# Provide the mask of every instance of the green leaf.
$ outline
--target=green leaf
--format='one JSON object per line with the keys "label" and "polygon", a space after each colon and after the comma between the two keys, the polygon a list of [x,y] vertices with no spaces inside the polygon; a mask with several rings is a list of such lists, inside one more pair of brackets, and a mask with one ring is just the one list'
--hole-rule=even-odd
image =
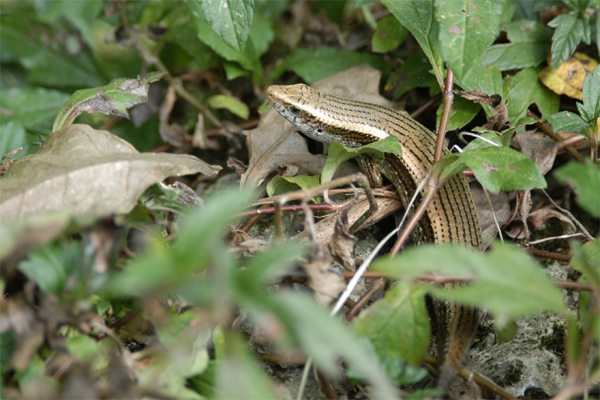
{"label": "green leaf", "polygon": [[[331,376],[339,375],[338,361],[340,357],[346,360],[357,373],[370,384],[373,396],[377,398],[393,399],[397,398],[395,390],[372,353],[346,326],[342,325],[338,319],[330,317],[323,307],[317,305],[313,299],[303,294],[283,291],[276,294],[273,298],[275,308],[270,312],[275,312],[294,338],[302,347],[308,356],[313,358],[315,365]],[[305,329],[308,325],[312,329]]]}
{"label": "green leaf", "polygon": [[26,16],[18,14],[4,14],[0,20],[0,47],[8,50],[16,56],[19,63],[28,70],[28,82],[48,86],[72,87],[77,86],[100,86],[106,81],[98,75],[92,62],[84,54],[74,58],[62,49],[52,49],[43,43],[39,34],[35,34],[35,23]]}
{"label": "green leaf", "polygon": [[585,121],[578,115],[572,112],[564,111],[554,114],[550,118],[550,123],[552,127],[555,132],[567,132],[582,133],[587,136],[587,132],[583,133],[582,131],[590,124]]}
{"label": "green leaf", "polygon": [[12,121],[11,122],[0,124],[0,157],[22,146],[23,150],[19,153],[14,155],[11,159],[17,159],[29,154],[33,153],[38,149],[32,145],[31,135],[27,135],[25,129],[20,123]]}
{"label": "green leaf", "polygon": [[[459,96],[456,96],[453,101],[447,129],[449,131],[462,128],[470,122],[471,122],[481,109],[481,105],[479,104]],[[436,124],[439,125],[444,106],[442,102],[438,108],[436,114]]]}
{"label": "green leaf", "polygon": [[66,343],[68,352],[79,360],[82,361],[88,361],[92,359],[100,349],[99,343],[94,339],[86,335],[81,334],[77,334],[76,336],[67,337],[67,343]]}
{"label": "green leaf", "polygon": [[507,33],[507,39],[511,42],[494,45],[488,48],[482,60],[484,66],[495,64],[501,71],[522,69],[529,67],[536,67],[545,60],[551,42],[552,30],[538,22],[529,20],[521,20],[504,24],[501,29]]}
{"label": "green leaf", "polygon": [[401,154],[402,150],[397,137],[391,136],[382,140],[376,141],[358,148],[348,148],[337,142],[332,143],[329,147],[327,160],[323,168],[321,176],[321,183],[329,182],[338,166],[345,161],[363,154],[372,154],[378,156],[383,159],[386,152],[391,153]]}
{"label": "green leaf", "polygon": [[229,334],[227,345],[227,352],[226,357],[222,360],[218,367],[216,375],[217,379],[217,386],[215,394],[215,398],[224,400],[233,399],[275,399],[279,398],[271,381],[255,360],[251,357],[244,342],[236,336]]}
{"label": "green leaf", "polygon": [[[464,81],[458,82],[465,90],[479,90],[489,95],[497,94],[502,95],[503,89],[502,75],[499,69],[496,65],[490,65],[485,68],[474,68]],[[481,105],[485,111],[488,118],[493,115],[494,109],[490,106],[482,103]]]}
{"label": "green leaf", "polygon": [[316,186],[320,183],[320,176],[316,175],[312,176],[296,175],[298,176],[291,177],[275,176],[267,185],[267,193],[270,197],[279,195],[300,189],[307,189]]}
{"label": "green leaf", "polygon": [[434,75],[430,74],[431,67],[425,55],[422,51],[416,51],[409,56],[402,65],[391,74],[387,81],[385,88],[386,91],[394,90],[393,97],[397,99],[406,92],[416,87],[430,87],[430,93],[440,89]]}
{"label": "green leaf", "polygon": [[600,218],[600,170],[590,162],[585,165],[573,161],[557,170],[554,173],[555,178],[561,183],[568,183],[574,186],[577,194],[576,201],[583,209],[590,213],[594,218]]}
{"label": "green leaf", "polygon": [[214,68],[218,68],[220,60],[215,52],[206,44],[198,39],[198,35],[191,24],[183,24],[177,26],[171,27],[165,34],[164,38],[167,42],[172,43],[180,47],[190,56],[195,60],[194,66],[200,70]]}
{"label": "green leaf", "polygon": [[570,57],[571,57],[577,47],[582,40],[589,44],[590,40],[589,23],[587,20],[583,20],[572,14],[561,14],[549,22],[548,26],[556,28],[552,38],[551,55],[551,64],[553,71]]}
{"label": "green leaf", "polygon": [[8,370],[12,368],[10,361],[14,350],[16,346],[15,333],[12,329],[10,329],[0,333],[0,373],[4,374]]}
{"label": "green leaf", "polygon": [[262,74],[262,67],[251,37],[248,40],[242,52],[238,52],[217,35],[203,16],[202,6],[199,1],[189,1],[184,3],[189,11],[189,17],[191,22],[197,33],[197,37],[223,58],[229,61],[233,61],[237,62],[247,70]]}
{"label": "green leaf", "polygon": [[267,251],[252,258],[242,271],[237,265],[227,270],[228,282],[228,289],[231,293],[231,297],[235,299],[237,303],[246,307],[251,308],[253,303],[257,303],[253,307],[260,307],[263,300],[264,292],[264,287],[287,274],[297,265],[301,257],[305,256],[310,247],[305,243],[292,242],[288,243],[282,243],[272,247]]}
{"label": "green leaf", "polygon": [[201,281],[199,277],[189,277],[214,265],[218,265],[220,269],[225,269],[232,262],[222,243],[221,236],[229,223],[233,221],[238,213],[249,204],[253,196],[252,192],[233,188],[217,193],[207,200],[204,208],[194,210],[184,217],[175,246],[167,246],[163,241],[156,239],[151,243],[150,250],[145,254],[130,261],[127,268],[113,278],[108,288],[116,295],[137,294],[157,288],[186,291],[194,287],[196,292],[206,291],[206,293],[196,293],[196,296],[203,296],[210,299],[214,290],[222,290],[211,287],[207,281]]}
{"label": "green leaf", "polygon": [[27,87],[18,87],[0,90],[0,105],[4,111],[2,117],[2,123],[15,122],[27,129],[37,128],[42,125],[49,125],[55,117],[64,103],[70,96],[66,93],[50,89]]}
{"label": "green leaf", "polygon": [[320,47],[312,50],[302,49],[298,50],[287,60],[278,67],[273,73],[271,78],[274,79],[280,76],[286,69],[290,69],[300,76],[303,80],[309,84],[324,78],[335,73],[343,71],[360,64],[367,63],[385,73],[390,70],[391,64],[379,56],[371,55],[365,53],[355,52],[340,48]]}
{"label": "green leaf", "polygon": [[245,120],[249,117],[249,109],[247,105],[238,99],[233,96],[223,95],[215,95],[209,98],[208,103],[212,108],[221,109],[226,109],[236,115]]}
{"label": "green leaf", "polygon": [[527,254],[514,246],[495,241],[492,246],[492,251],[483,254],[466,248],[448,244],[438,245],[427,245],[411,248],[393,258],[382,258],[373,263],[372,270],[380,272],[391,278],[402,279],[427,273],[439,273],[460,279],[472,279],[472,284],[446,289],[435,287],[431,290],[436,297],[453,300],[465,304],[487,309],[493,314],[501,327],[509,320],[542,311],[557,312],[564,311],[565,307],[561,290],[556,287],[541,267]]}
{"label": "green leaf", "polygon": [[447,2],[443,0],[435,0],[435,17],[440,26],[439,39],[441,43],[442,55],[447,65],[454,73],[458,81],[464,81],[473,68],[481,68],[481,61],[482,56],[498,35],[501,12],[501,3],[492,0],[456,1]]}
{"label": "green leaf", "polygon": [[403,42],[406,37],[408,32],[406,28],[400,24],[398,20],[393,16],[390,15],[379,20],[377,24],[377,28],[374,33],[371,42],[373,52],[378,53],[385,53],[395,49]]}
{"label": "green leaf", "polygon": [[579,271],[583,274],[581,281],[589,283],[596,287],[600,287],[600,239],[596,237],[593,241],[589,242],[582,246],[579,242],[573,241],[571,245],[573,252],[573,256],[569,264],[575,269]]}
{"label": "green leaf", "polygon": [[600,66],[597,66],[591,74],[587,74],[583,86],[583,105],[587,112],[587,118],[584,119],[589,123],[593,123],[596,119],[600,117]]}
{"label": "green leaf", "polygon": [[568,8],[572,10],[585,11],[588,6],[589,6],[590,0],[563,0],[563,2]]}
{"label": "green leaf", "polygon": [[509,118],[512,125],[517,124],[520,120],[526,116],[529,105],[535,103],[542,114],[543,120],[545,120],[558,111],[560,101],[559,96],[552,92],[541,83],[538,78],[539,69],[527,68],[520,71],[511,78],[505,79],[505,100],[509,114]]}
{"label": "green leaf", "polygon": [[254,2],[253,0],[223,0],[209,1],[189,0],[194,2],[199,1],[205,19],[210,25],[214,32],[226,43],[239,53],[243,52],[252,22]]}
{"label": "green leaf", "polygon": [[123,78],[114,80],[107,85],[97,88],[77,90],[64,104],[54,123],[53,130],[54,131],[64,128],[72,123],[78,115],[84,112],[92,113],[99,112],[108,115],[116,115],[129,118],[127,109],[139,104],[146,102],[148,97],[149,84],[162,78],[165,73],[154,72],[142,77],[135,79],[127,79]]}
{"label": "green leaf", "polygon": [[440,43],[438,36],[439,30],[439,26],[434,19],[434,5],[432,1],[428,0],[397,1],[393,0],[382,0],[381,2],[400,22],[405,27],[409,30],[411,34],[417,41],[433,67],[434,73],[440,87],[443,85],[444,73],[443,61],[441,56]]}
{"label": "green leaf", "polygon": [[367,337],[374,345],[379,358],[385,363],[400,358],[415,366],[419,366],[430,345],[430,325],[425,303],[426,286],[422,285],[413,285],[403,282],[386,292],[384,298],[376,302],[358,316],[353,322],[353,328],[359,335]]}
{"label": "green leaf", "polygon": [[[35,281],[42,290],[59,295],[61,294],[68,278],[81,277],[85,276],[85,268],[82,264],[82,249],[78,242],[72,242],[67,245],[53,244],[30,253],[28,258],[19,264],[18,269],[31,279]],[[80,272],[72,276],[76,271]]]}
{"label": "green leaf", "polygon": [[495,194],[500,190],[508,191],[513,190],[523,190],[537,188],[545,188],[547,184],[538,166],[531,160],[518,151],[509,148],[501,147],[489,147],[463,152],[460,156],[462,160],[473,172],[478,181],[487,189]]}

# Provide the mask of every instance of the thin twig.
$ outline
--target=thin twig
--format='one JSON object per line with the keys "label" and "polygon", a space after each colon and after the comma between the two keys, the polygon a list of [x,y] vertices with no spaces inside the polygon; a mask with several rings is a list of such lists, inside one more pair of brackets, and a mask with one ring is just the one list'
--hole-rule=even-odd
{"label": "thin twig", "polygon": [[594,240],[593,236],[589,233],[583,225],[575,218],[571,212],[561,207],[551,198],[546,191],[542,189],[542,191],[550,202],[551,202],[556,209],[560,211],[564,214],[568,216],[575,225],[581,230],[588,241],[590,241]]}
{"label": "thin twig", "polygon": [[[474,382],[481,387],[483,387],[504,398],[510,400],[518,400],[510,394],[494,383],[480,375],[470,370],[461,367],[457,373],[466,380],[470,380],[471,376]],[[424,360],[427,364],[430,364],[434,366],[439,366],[440,361],[433,357],[429,355],[425,355]]]}

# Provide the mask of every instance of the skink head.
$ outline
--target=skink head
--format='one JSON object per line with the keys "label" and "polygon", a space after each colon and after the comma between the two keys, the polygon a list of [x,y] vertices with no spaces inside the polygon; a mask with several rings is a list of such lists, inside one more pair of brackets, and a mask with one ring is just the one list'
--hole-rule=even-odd
{"label": "skink head", "polygon": [[319,103],[323,101],[323,94],[303,84],[297,84],[295,85],[284,86],[272,85],[267,90],[267,97],[275,109],[277,111],[300,131],[310,137],[318,141],[323,142],[330,143],[337,140],[323,131],[323,123],[317,120],[316,112],[319,108]]}

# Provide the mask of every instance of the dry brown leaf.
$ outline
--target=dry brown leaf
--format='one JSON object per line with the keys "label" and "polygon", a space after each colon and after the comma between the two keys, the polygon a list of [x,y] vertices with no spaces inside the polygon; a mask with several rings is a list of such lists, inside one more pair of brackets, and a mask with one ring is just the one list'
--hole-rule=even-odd
{"label": "dry brown leaf", "polygon": [[332,255],[343,265],[346,270],[353,271],[356,269],[352,255],[352,251],[357,240],[357,238],[349,232],[348,211],[348,207],[340,212],[339,216],[336,221],[334,233],[330,243]]}
{"label": "dry brown leaf", "polygon": [[564,234],[570,234],[575,232],[576,230],[575,224],[573,222],[569,217],[556,210],[550,207],[553,206],[548,206],[541,209],[537,210],[533,212],[529,215],[529,220],[532,225],[532,230],[536,230],[548,219],[553,218],[557,218],[565,224],[565,230]]}
{"label": "dry brown leaf", "polygon": [[337,298],[341,292],[345,289],[346,285],[345,280],[336,270],[332,268],[332,258],[330,254],[324,246],[317,246],[316,250],[307,262],[300,265],[307,275],[309,287],[314,290],[316,299],[321,303],[327,305]]}
{"label": "dry brown leaf", "polygon": [[188,142],[187,130],[184,126],[174,123],[169,123],[170,116],[174,105],[177,99],[175,89],[172,84],[168,89],[163,102],[160,107],[159,114],[159,131],[162,138],[165,142],[177,147],[181,147]]}
{"label": "dry brown leaf", "polygon": [[517,144],[524,155],[536,163],[544,175],[551,170],[558,151],[558,145],[553,139],[542,133],[529,131],[515,135],[513,140]]}
{"label": "dry brown leaf", "polygon": [[469,91],[455,91],[464,98],[472,101],[476,103],[484,104],[494,108],[493,114],[482,128],[495,131],[501,131],[507,128],[509,124],[508,112],[507,108],[500,95],[497,94],[489,95],[482,91],[478,90],[473,90]]}
{"label": "dry brown leaf", "polygon": [[[253,187],[257,186],[267,178],[281,169],[285,171],[283,176],[292,176],[297,174],[310,175],[320,174],[327,156],[310,154],[305,140],[289,122],[272,108],[264,116],[256,129],[244,132],[247,137],[247,146],[250,158],[248,168],[241,178],[242,185]],[[311,85],[317,90],[343,97],[378,104],[389,107],[393,104],[379,94],[380,71],[368,65],[361,65],[328,77]],[[349,169],[339,168],[336,176],[342,176],[349,173]]]}
{"label": "dry brown leaf", "polygon": [[502,228],[503,225],[507,222],[511,215],[511,211],[506,192],[501,191],[496,194],[487,192],[487,195],[480,185],[475,183],[470,185],[472,194],[474,199],[482,232],[483,243],[487,247],[498,234],[498,227]]}
{"label": "dry brown leaf", "polygon": [[10,219],[42,211],[66,210],[75,215],[85,215],[102,216],[129,212],[135,205],[140,194],[151,185],[168,177],[202,173],[209,176],[217,174],[221,167],[208,165],[194,156],[159,153],[140,153],[128,143],[106,131],[95,130],[87,125],[72,125],[49,135],[37,153],[18,160],[0,182],[0,219]]}

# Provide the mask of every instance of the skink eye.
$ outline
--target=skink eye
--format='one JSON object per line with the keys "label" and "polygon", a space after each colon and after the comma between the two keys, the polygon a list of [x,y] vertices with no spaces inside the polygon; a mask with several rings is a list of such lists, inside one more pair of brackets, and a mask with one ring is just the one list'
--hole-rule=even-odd
{"label": "skink eye", "polygon": [[292,106],[288,108],[293,115],[297,116],[301,114],[301,110],[299,108]]}

